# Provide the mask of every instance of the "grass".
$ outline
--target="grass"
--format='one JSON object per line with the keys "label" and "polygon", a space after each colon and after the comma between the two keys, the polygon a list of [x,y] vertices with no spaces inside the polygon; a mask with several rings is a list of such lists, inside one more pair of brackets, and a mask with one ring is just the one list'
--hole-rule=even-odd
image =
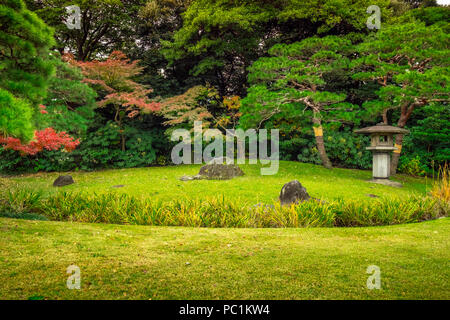
{"label": "grass", "polygon": [[176,200],[168,202],[156,201],[149,198],[138,198],[132,195],[111,193],[107,194],[64,192],[42,198],[39,192],[35,192],[24,189],[19,189],[0,194],[0,217],[5,213],[16,213],[18,218],[27,213],[43,216],[51,220],[104,223],[166,226],[259,228],[270,227],[323,227],[372,226],[419,222],[446,216],[450,210],[447,202],[431,197],[408,196],[403,199],[392,197],[370,201],[363,201],[351,199],[342,199],[329,202],[320,202],[316,200],[305,201],[291,206],[281,206],[278,202],[271,205],[254,205],[241,201],[233,201],[214,198],[210,199]]}
{"label": "grass", "polygon": [[[328,201],[324,208],[307,203],[286,209],[284,214],[257,218],[279,227],[302,225],[329,226],[329,221],[342,225],[398,223],[419,221],[429,213],[429,202],[408,201],[400,203],[391,196],[413,199],[430,193],[445,202],[448,197],[448,180],[432,185],[425,179],[397,175],[395,179],[405,186],[400,189],[368,183],[371,173],[367,171],[342,169],[328,170],[318,166],[293,162],[282,162],[276,176],[260,176],[258,166],[241,166],[247,175],[227,181],[178,181],[179,176],[197,174],[200,165],[71,173],[77,184],[53,189],[52,183],[59,173],[50,173],[0,178],[0,193],[8,196],[0,200],[0,207],[7,205],[0,222],[0,299],[450,299],[450,218],[393,226],[339,228],[197,228],[207,222],[218,227],[224,213],[232,213],[239,204],[271,203],[276,200],[283,184],[294,179],[299,180],[312,196]],[[186,214],[158,217],[158,206],[152,218],[177,219],[185,219],[185,224],[198,227],[163,227],[108,224],[73,223],[69,220],[131,224],[141,219],[149,219],[148,215],[139,216],[139,208],[150,203],[164,204],[160,208],[177,207]],[[74,264],[81,268],[81,290],[70,290],[66,288],[67,267]],[[366,268],[374,264],[381,268],[381,290],[368,290]],[[303,209],[311,206],[310,213],[336,206],[340,216],[322,214],[307,216]],[[246,227],[238,214],[230,218]],[[64,222],[40,221],[46,218],[68,220]],[[265,207],[259,207],[259,214],[265,214]],[[83,203],[91,195],[94,202]],[[184,206],[195,203],[192,210]],[[371,198],[367,194],[374,194],[380,198]],[[114,184],[126,187],[113,189]],[[208,203],[212,197],[219,202]],[[113,210],[115,206],[126,210]]]}
{"label": "grass", "polygon": [[[414,224],[379,227],[356,228],[272,229],[220,229],[173,227],[153,227],[24,220],[0,218],[0,278],[0,299],[225,299],[450,299],[450,218],[446,218]],[[81,268],[81,290],[66,289],[66,268],[73,263]],[[381,270],[381,290],[368,290],[366,285],[368,265],[378,265]]]}
{"label": "grass", "polygon": [[[53,181],[58,177],[59,173],[42,173],[4,178],[0,179],[0,185],[4,189],[17,188],[25,188],[42,191],[46,195],[58,193],[62,190],[70,192],[75,191],[85,191],[89,193],[124,193],[138,197],[150,198],[154,200],[169,201],[183,199],[202,199],[214,197],[224,197],[229,200],[236,200],[241,199],[255,204],[260,202],[269,203],[276,201],[282,187],[286,182],[296,179],[304,185],[311,196],[326,200],[344,199],[367,200],[372,200],[367,194],[373,194],[382,198],[392,195],[405,196],[413,194],[424,195],[432,187],[426,179],[397,175],[395,179],[403,183],[404,187],[400,189],[366,182],[371,176],[371,171],[356,170],[335,168],[331,170],[316,165],[293,162],[281,161],[278,174],[273,176],[260,176],[260,165],[240,165],[246,175],[229,180],[213,181],[209,180],[191,181],[182,182],[178,179],[184,175],[194,175],[198,173],[200,165],[188,165],[169,167],[159,167],[113,170],[109,170],[94,172],[71,172],[76,184],[64,187],[60,189],[52,187]],[[121,188],[112,188],[116,185],[125,185]]]}

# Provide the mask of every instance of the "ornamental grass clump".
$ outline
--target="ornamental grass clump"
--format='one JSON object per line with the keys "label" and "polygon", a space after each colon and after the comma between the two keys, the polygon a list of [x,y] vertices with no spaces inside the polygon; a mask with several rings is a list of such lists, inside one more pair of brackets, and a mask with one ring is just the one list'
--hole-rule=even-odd
{"label": "ornamental grass clump", "polygon": [[204,199],[179,199],[169,202],[155,201],[149,198],[138,198],[130,195],[113,193],[101,194],[80,192],[76,193],[62,192],[44,197],[38,193],[19,189],[5,193],[0,196],[0,213],[37,214],[56,221],[76,221],[80,222],[164,226],[204,227],[217,228],[231,227],[236,228],[277,228],[300,227],[347,227],[376,226],[418,222],[448,215],[448,207],[444,207],[441,200],[433,197],[385,198],[364,201],[344,199],[327,202],[314,200],[306,201],[288,206],[282,206],[278,203],[254,205],[244,200],[228,200],[224,197]]}

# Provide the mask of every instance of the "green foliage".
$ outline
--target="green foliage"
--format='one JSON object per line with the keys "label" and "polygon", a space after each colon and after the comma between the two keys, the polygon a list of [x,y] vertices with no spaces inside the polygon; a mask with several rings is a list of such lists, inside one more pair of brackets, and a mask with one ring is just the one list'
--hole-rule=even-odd
{"label": "green foliage", "polygon": [[[324,136],[325,147],[328,155],[333,164],[339,167],[351,168],[370,169],[372,165],[372,153],[366,150],[366,148],[370,143],[369,137],[361,135],[356,135],[349,129],[338,131],[330,130],[325,133]],[[295,145],[295,148],[292,148],[290,152],[297,155],[296,160],[308,163],[321,164],[317,148],[311,136],[304,138],[300,143]],[[283,150],[283,143],[280,144],[280,149]]]}
{"label": "green foliage", "polygon": [[13,135],[27,141],[33,136],[33,127],[29,123],[33,110],[37,110],[38,105],[46,93],[47,81],[54,70],[50,62],[49,48],[54,44],[52,29],[46,26],[44,22],[34,13],[26,9],[22,0],[9,0],[0,4],[0,69],[1,73],[0,82],[0,97],[1,101],[0,108],[0,133],[4,135]]}
{"label": "green foliage", "polygon": [[15,151],[0,149],[0,172],[13,173],[35,171],[33,172],[44,171],[48,172],[55,171],[60,172],[74,170],[95,170],[107,168],[126,168],[147,166],[156,164],[156,152],[162,155],[166,153],[167,143],[163,132],[159,130],[144,130],[138,127],[126,126],[124,132],[127,139],[126,147],[126,151],[121,151],[121,135],[117,125],[111,121],[87,133],[80,145],[75,151],[68,153],[63,150],[53,151],[46,150],[34,156],[24,156]]}
{"label": "green foliage", "polygon": [[[138,14],[141,6],[145,4],[146,0],[79,0],[75,2],[70,0],[52,0],[40,1],[26,0],[29,8],[35,11],[45,22],[56,30],[55,35],[59,51],[63,52],[67,49],[75,55],[78,60],[87,60],[95,58],[96,54],[108,54],[115,50],[119,50],[125,48],[132,48],[136,45],[135,41],[138,27],[143,22]],[[61,21],[62,17],[68,17],[65,7],[75,5],[80,6],[82,18],[80,30],[75,29],[71,30]]]}
{"label": "green foliage", "polygon": [[346,97],[345,93],[327,91],[324,74],[344,70],[348,67],[349,61],[347,55],[351,46],[350,41],[334,36],[328,36],[323,38],[309,38],[291,45],[279,44],[268,50],[272,57],[261,58],[250,67],[249,83],[253,86],[249,88],[247,97],[242,102],[242,113],[241,122],[244,127],[254,126],[263,121],[267,120],[277,113],[283,113],[284,118],[299,117],[309,120],[300,122],[306,125],[308,122],[310,127],[314,124],[310,121],[316,113],[320,113],[320,117],[326,121],[358,121],[352,110],[355,106],[344,102]]}
{"label": "green foliage", "polygon": [[58,131],[64,131],[76,137],[83,138],[94,115],[96,93],[86,84],[82,82],[83,78],[80,70],[66,62],[62,61],[59,57],[54,57],[53,62],[56,69],[56,73],[49,81],[48,96],[44,99],[43,103],[46,107],[47,113],[40,115],[38,122],[41,128],[51,127]]}
{"label": "green foliage", "polygon": [[401,23],[409,22],[413,19],[418,20],[424,22],[427,26],[435,24],[439,24],[443,26],[448,25],[448,21],[450,21],[450,9],[447,5],[446,7],[442,6],[437,6],[433,7],[423,7],[408,11],[407,13],[399,18]]}
{"label": "green foliage", "polygon": [[419,156],[416,156],[413,158],[402,157],[399,167],[400,172],[415,176],[424,176],[427,172],[428,170],[427,166],[422,163],[421,164],[421,160]]}
{"label": "green foliage", "polygon": [[187,66],[192,75],[200,75],[212,84],[218,87],[221,96],[235,94],[242,96],[244,92],[242,87],[245,83],[246,69],[251,63],[266,53],[267,49],[276,43],[298,41],[316,34],[345,34],[351,32],[365,32],[366,28],[365,23],[368,16],[366,12],[367,7],[374,4],[379,6],[383,11],[383,17],[389,18],[391,12],[387,8],[389,1],[383,0],[371,1],[367,0],[319,1],[285,0],[270,1],[260,0],[256,1],[196,0],[191,3],[183,15],[183,25],[174,35],[172,41],[162,41],[165,56],[173,65],[188,60],[192,63]]}
{"label": "green foliage", "polygon": [[387,225],[418,222],[426,220],[435,219],[439,217],[448,215],[448,212],[442,211],[443,207],[439,206],[439,200],[429,197],[424,198],[416,197],[412,197],[400,200],[399,198],[387,198],[371,202],[363,202],[351,200],[339,201],[336,207],[336,216],[335,225],[348,227],[359,226],[374,226]]}
{"label": "green foliage", "polygon": [[81,158],[80,163],[80,169],[86,170],[90,170],[102,168],[126,168],[143,166],[147,166],[153,163],[156,158],[155,150],[152,146],[154,143],[154,137],[148,132],[138,130],[132,127],[125,127],[124,133],[127,138],[126,147],[126,151],[121,151],[121,134],[118,127],[115,123],[110,121],[95,131],[89,133],[86,139],[77,152]]}
{"label": "green foliage", "polygon": [[9,92],[1,88],[0,89],[0,136],[12,135],[29,141],[33,136],[33,130],[32,121],[33,109],[29,103],[22,99],[17,99]]}
{"label": "green foliage", "polygon": [[71,193],[63,192],[41,199],[32,193],[30,195],[19,190],[10,192],[8,198],[2,200],[3,211],[13,211],[18,207],[22,213],[24,211],[42,214],[52,220],[63,221],[74,221],[96,223],[131,224],[169,226],[206,227],[218,228],[223,227],[256,228],[315,227],[351,226],[370,226],[418,222],[444,216],[449,213],[442,212],[437,199],[412,197],[406,199],[392,198],[371,201],[339,200],[328,203],[321,203],[315,200],[306,201],[295,205],[282,207],[278,204],[251,206],[241,201],[228,201],[223,198],[215,198],[204,200],[175,200],[171,202],[156,202],[148,198],[141,199],[125,194],[117,194],[113,193],[105,194]]}
{"label": "green foliage", "polygon": [[448,49],[449,35],[438,25],[427,26],[419,21],[382,28],[375,36],[360,44],[357,48],[361,57],[352,62],[355,70],[354,78],[360,80],[377,80],[382,86],[377,93],[379,97],[378,101],[366,103],[366,107],[371,108],[373,113],[379,113],[386,108],[395,109],[406,108],[402,113],[405,119],[408,108],[422,106],[434,101],[448,100],[449,83]]}
{"label": "green foliage", "polygon": [[415,158],[420,159],[420,166],[428,175],[432,175],[432,169],[436,170],[450,159],[450,107],[446,104],[434,103],[425,106],[419,110],[415,111],[412,116],[409,126],[410,134],[406,135],[404,139],[404,154],[400,160],[400,164],[405,164]]}

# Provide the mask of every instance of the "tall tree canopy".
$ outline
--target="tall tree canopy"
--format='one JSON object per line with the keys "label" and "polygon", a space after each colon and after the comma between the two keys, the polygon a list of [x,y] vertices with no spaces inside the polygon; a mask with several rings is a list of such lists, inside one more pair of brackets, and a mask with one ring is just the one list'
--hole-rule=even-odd
{"label": "tall tree canopy", "polygon": [[[358,50],[361,57],[355,61],[354,66],[361,71],[355,73],[354,77],[361,80],[376,80],[381,86],[377,93],[380,99],[368,102],[364,105],[376,112],[382,113],[384,122],[388,123],[389,111],[393,110],[399,113],[397,120],[397,126],[404,128],[415,109],[436,103],[449,103],[450,66],[448,56],[448,45],[450,41],[450,36],[438,23],[428,27],[422,22],[412,22],[414,23],[401,24],[384,28],[371,38],[359,45]],[[391,173],[396,172],[402,146],[403,135],[399,134],[396,138],[396,145],[398,149],[393,154],[391,165]]]}
{"label": "tall tree canopy", "polygon": [[[145,0],[80,0],[76,2],[69,0],[26,0],[29,8],[35,11],[45,22],[56,29],[55,36],[57,41],[57,45],[61,53],[68,49],[79,60],[83,60],[95,59],[97,54],[108,54],[115,50],[124,50],[133,48],[137,39],[137,30],[142,22],[138,13],[141,8],[146,2]],[[69,29],[64,22],[68,16],[65,7],[75,5],[80,6],[81,12],[81,29]]]}
{"label": "tall tree canopy", "polygon": [[341,1],[327,0],[312,0],[308,1],[298,0],[278,0],[274,1],[260,0],[255,1],[203,0],[194,0],[183,15],[183,27],[174,34],[173,40],[164,42],[166,58],[173,64],[191,62],[190,69],[191,75],[201,75],[204,80],[217,87],[221,96],[237,94],[241,96],[245,94],[245,85],[247,74],[247,67],[258,58],[266,54],[268,48],[278,42],[288,43],[301,40],[318,33],[323,34],[343,34],[351,32],[366,32],[367,7],[371,5],[378,5],[382,10],[384,19],[389,17],[388,0],[345,0]]}
{"label": "tall tree canopy", "polygon": [[323,121],[330,122],[346,122],[357,121],[353,112],[353,105],[345,102],[346,93],[327,91],[327,75],[334,73],[341,73],[348,69],[351,44],[348,40],[335,36],[328,36],[323,38],[313,37],[288,45],[279,43],[268,51],[273,57],[265,57],[258,60],[250,67],[249,82],[252,86],[247,96],[243,101],[241,110],[244,114],[241,119],[241,123],[245,126],[255,125],[259,127],[266,121],[275,116],[298,119],[297,125],[314,130],[317,148],[323,165],[331,169],[331,163],[325,150],[323,138]]}
{"label": "tall tree canopy", "polygon": [[36,14],[26,9],[25,5],[22,0],[3,0],[0,4],[0,86],[0,135],[7,136],[11,135],[28,141],[33,137],[34,127],[32,121],[33,114],[46,93],[48,78],[52,75],[53,69],[50,59],[49,48],[54,45],[53,32]]}

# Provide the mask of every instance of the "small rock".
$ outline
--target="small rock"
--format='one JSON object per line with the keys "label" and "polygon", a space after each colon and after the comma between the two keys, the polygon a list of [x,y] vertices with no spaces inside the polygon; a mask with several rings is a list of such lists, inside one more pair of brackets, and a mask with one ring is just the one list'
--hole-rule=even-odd
{"label": "small rock", "polygon": [[125,186],[126,185],[116,185],[112,186],[112,188],[121,188]]}
{"label": "small rock", "polygon": [[378,198],[380,197],[374,194],[367,194],[368,197],[374,198]]}
{"label": "small rock", "polygon": [[198,175],[202,176],[203,178],[217,180],[224,180],[239,176],[243,176],[245,174],[240,167],[236,165],[232,164],[226,165],[228,164],[208,164],[201,167]]}
{"label": "small rock", "polygon": [[184,181],[189,181],[193,180],[193,177],[191,176],[185,175],[181,177],[180,176],[179,180]]}
{"label": "small rock", "polygon": [[301,202],[309,200],[311,198],[304,187],[301,184],[298,180],[294,180],[287,183],[282,187],[279,198],[281,205],[289,205],[295,203],[296,205],[299,201]]}
{"label": "small rock", "polygon": [[73,184],[75,183],[72,177],[73,176],[67,175],[63,175],[65,176],[60,176],[54,181],[53,186],[56,187],[60,187],[68,185]]}

